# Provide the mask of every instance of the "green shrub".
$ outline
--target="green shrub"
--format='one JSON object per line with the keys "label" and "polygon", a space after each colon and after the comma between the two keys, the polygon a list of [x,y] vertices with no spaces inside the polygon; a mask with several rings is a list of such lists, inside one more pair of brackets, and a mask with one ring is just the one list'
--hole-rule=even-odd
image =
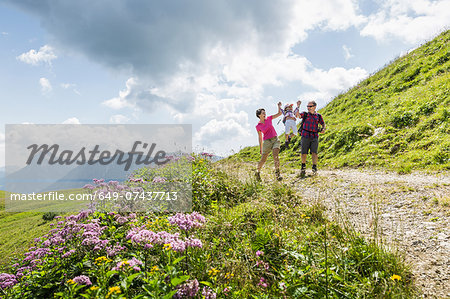
{"label": "green shrub", "polygon": [[365,138],[370,137],[373,133],[373,128],[367,125],[362,124],[360,125],[356,125],[344,128],[334,134],[334,143],[333,147],[334,151],[342,150],[347,151],[351,150],[355,143]]}
{"label": "green shrub", "polygon": [[411,126],[417,123],[418,119],[418,118],[413,112],[409,111],[400,111],[396,113],[395,113],[390,117],[389,122],[393,127],[399,129]]}
{"label": "green shrub", "polygon": [[435,102],[429,102],[422,104],[418,109],[419,115],[425,115],[427,116],[431,114],[435,111],[436,107],[437,106]]}
{"label": "green shrub", "polygon": [[43,214],[42,219],[46,221],[50,221],[54,219],[57,215],[56,213],[52,212],[47,212]]}

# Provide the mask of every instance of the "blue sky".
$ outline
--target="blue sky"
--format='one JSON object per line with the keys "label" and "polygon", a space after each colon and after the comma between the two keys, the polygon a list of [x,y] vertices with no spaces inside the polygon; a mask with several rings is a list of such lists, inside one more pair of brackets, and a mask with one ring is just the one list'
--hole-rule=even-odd
{"label": "blue sky", "polygon": [[[195,149],[225,155],[257,142],[255,110],[263,106],[271,114],[276,112],[276,102],[293,103],[301,99],[303,109],[308,100],[315,99],[321,108],[339,93],[346,90],[393,59],[420,45],[450,27],[450,1],[406,0],[371,1],[335,0],[302,1],[294,0],[266,1],[219,0],[173,1],[97,1],[5,0],[0,3],[0,168],[4,165],[4,125],[25,123],[46,124],[76,123],[89,124],[127,123],[132,124],[170,124],[185,123],[193,125],[193,144]],[[284,130],[281,124],[275,127],[280,134]]]}

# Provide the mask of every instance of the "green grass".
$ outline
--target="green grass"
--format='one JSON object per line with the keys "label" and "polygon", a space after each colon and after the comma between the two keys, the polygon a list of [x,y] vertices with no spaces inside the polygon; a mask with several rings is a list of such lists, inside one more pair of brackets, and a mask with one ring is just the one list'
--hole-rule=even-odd
{"label": "green grass", "polygon": [[20,213],[8,213],[0,210],[0,271],[4,271],[11,262],[15,256],[18,256],[24,252],[31,244],[35,238],[48,232],[50,228],[49,223],[43,220],[42,217],[43,213],[26,212]]}
{"label": "green grass", "polygon": [[[321,136],[319,151],[320,164],[332,167],[380,167],[404,173],[419,169],[435,171],[450,170],[450,31],[446,31],[428,43],[390,63],[374,74],[346,92],[337,96],[320,111],[327,125],[328,131]],[[254,161],[259,160],[259,149],[255,147],[248,147],[227,159],[234,160]],[[299,140],[295,139],[290,149],[281,151],[282,162],[298,161]],[[284,142],[284,136],[279,137]]]}
{"label": "green grass", "polygon": [[[42,219],[48,209],[46,206],[38,205],[38,211],[12,212],[5,212],[5,191],[0,191],[0,271],[2,271],[9,267],[14,258],[22,254],[32,245],[34,238],[41,236],[47,233],[51,228],[50,224],[55,222]],[[57,208],[63,210],[74,208],[74,207],[68,207],[58,203]],[[66,193],[79,192],[81,190],[67,190]],[[32,206],[27,206],[26,210],[32,208]],[[62,215],[67,215],[66,213],[62,213]]]}

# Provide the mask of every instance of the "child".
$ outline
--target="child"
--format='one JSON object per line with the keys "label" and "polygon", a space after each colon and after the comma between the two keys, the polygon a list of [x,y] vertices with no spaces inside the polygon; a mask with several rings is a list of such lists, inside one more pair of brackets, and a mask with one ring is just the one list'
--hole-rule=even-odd
{"label": "child", "polygon": [[297,112],[298,114],[299,107],[297,107],[294,112],[293,109],[293,104],[286,104],[283,111],[282,112],[284,116],[283,118],[283,122],[285,126],[285,147],[287,148],[289,144],[292,137],[297,135],[296,116]]}
{"label": "child", "polygon": [[280,164],[278,154],[280,150],[280,143],[278,139],[277,134],[272,124],[272,120],[278,117],[282,114],[281,103],[280,101],[278,104],[278,113],[273,115],[266,118],[266,113],[263,108],[256,110],[256,117],[259,118],[259,122],[256,127],[258,133],[258,137],[260,149],[261,159],[258,165],[257,170],[255,174],[257,180],[260,181],[261,179],[260,175],[260,171],[264,164],[267,158],[272,150],[274,160],[276,179],[280,181],[282,178],[280,175]]}

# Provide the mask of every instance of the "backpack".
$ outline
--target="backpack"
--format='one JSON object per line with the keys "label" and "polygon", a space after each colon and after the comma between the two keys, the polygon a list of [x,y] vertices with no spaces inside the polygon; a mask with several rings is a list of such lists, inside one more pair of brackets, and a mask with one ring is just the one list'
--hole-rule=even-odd
{"label": "backpack", "polygon": [[283,112],[283,117],[282,121],[284,125],[285,125],[287,117],[286,114],[287,113],[285,109]]}
{"label": "backpack", "polygon": [[308,112],[305,112],[300,123],[299,130],[298,128],[298,132],[301,136],[301,134],[303,130],[303,126],[305,122],[308,115]]}

